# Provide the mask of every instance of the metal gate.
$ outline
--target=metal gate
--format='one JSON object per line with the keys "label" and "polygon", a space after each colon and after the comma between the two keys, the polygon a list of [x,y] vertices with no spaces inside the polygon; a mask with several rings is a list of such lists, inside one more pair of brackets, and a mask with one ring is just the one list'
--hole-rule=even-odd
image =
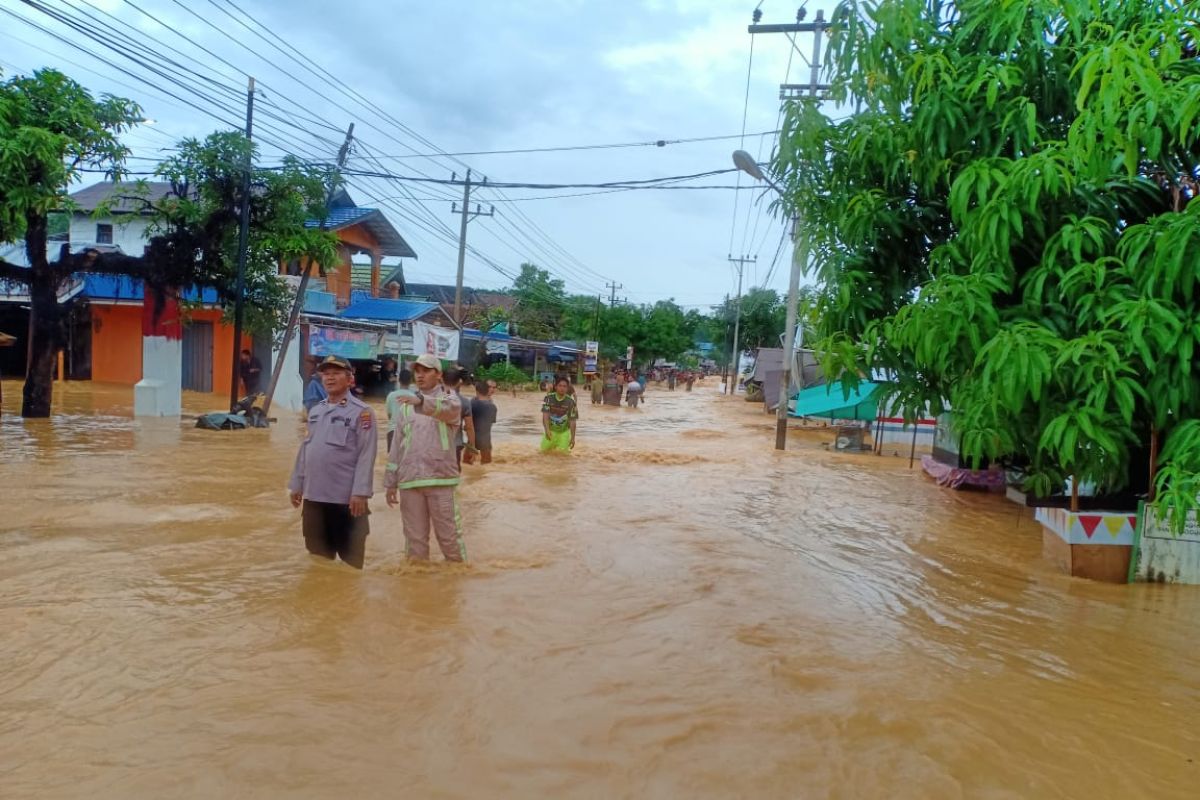
{"label": "metal gate", "polygon": [[192,322],[184,328],[182,342],[182,389],[210,393],[213,389],[213,324],[209,322]]}

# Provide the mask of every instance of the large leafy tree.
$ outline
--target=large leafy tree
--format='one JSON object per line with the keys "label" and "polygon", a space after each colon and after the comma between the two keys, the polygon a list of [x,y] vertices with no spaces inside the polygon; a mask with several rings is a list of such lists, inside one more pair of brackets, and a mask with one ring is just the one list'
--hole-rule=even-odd
{"label": "large leafy tree", "polygon": [[49,416],[53,370],[63,326],[57,296],[71,274],[87,260],[92,270],[121,270],[122,264],[113,254],[72,256],[65,251],[52,262],[47,252],[47,237],[52,213],[69,206],[68,187],[86,170],[103,170],[112,178],[120,177],[128,150],[119,142],[119,135],[143,118],[139,108],[133,101],[107,96],[95,100],[83,87],[55,70],[41,70],[30,76],[18,76],[0,84],[0,241],[25,240],[29,269],[0,262],[0,279],[28,287],[31,301],[28,368],[22,406],[23,416],[42,417]]}
{"label": "large leafy tree", "polygon": [[853,376],[878,367],[894,374],[893,394],[911,416],[925,403],[952,406],[966,455],[1008,460],[1026,470],[1028,486],[1045,495],[1070,476],[1113,490],[1129,484],[1164,435],[1158,484],[1175,508],[1194,506],[1200,483],[1200,436],[1192,420],[1200,415],[1200,385],[1195,356],[1200,330],[1200,251],[1196,246],[1200,205],[1195,203],[1200,147],[1200,70],[1195,37],[1200,19],[1195,4],[1165,0],[881,0],[843,3],[834,16],[827,71],[834,99],[855,112],[835,121],[809,101],[789,105],[776,165],[788,189],[786,204],[802,212],[818,279],[827,374]]}
{"label": "large leafy tree", "polygon": [[[158,176],[172,185],[172,193],[153,203],[147,266],[153,272],[166,273],[193,285],[213,287],[231,319],[236,292],[237,250],[245,164],[254,162],[253,145],[239,132],[215,132],[203,140],[187,139],[180,143],[175,154],[156,169]],[[323,265],[337,262],[337,237],[310,224],[323,216],[329,188],[339,180],[336,172],[286,156],[279,167],[251,169],[250,219],[245,280],[246,327],[252,333],[269,334],[280,329],[291,296],[278,272],[280,263],[310,261]],[[189,262],[184,275],[171,266],[182,256]]]}
{"label": "large leafy tree", "polygon": [[[214,133],[202,141],[186,139],[157,172],[174,189],[164,199],[142,202],[152,221],[145,255],[135,257],[118,253],[61,253],[51,262],[46,253],[47,225],[54,212],[70,208],[69,188],[83,168],[102,168],[113,178],[121,178],[126,151],[116,137],[142,117],[139,108],[128,101],[106,97],[97,102],[77,83],[50,69],[0,84],[0,241],[25,237],[30,269],[0,262],[0,278],[29,286],[31,298],[30,357],[24,390],[23,417],[49,416],[54,361],[62,336],[58,291],[74,272],[85,271],[126,275],[145,281],[151,292],[160,299],[182,287],[214,288],[231,311],[236,286],[237,236],[246,165],[253,162],[254,148],[241,133]],[[299,258],[326,265],[336,260],[336,238],[304,223],[323,214],[328,185],[335,175],[287,158],[280,168],[251,170],[250,229],[245,295],[249,329],[263,332],[277,328],[288,296],[277,265]],[[132,183],[109,199],[135,201],[145,193],[142,184]]]}

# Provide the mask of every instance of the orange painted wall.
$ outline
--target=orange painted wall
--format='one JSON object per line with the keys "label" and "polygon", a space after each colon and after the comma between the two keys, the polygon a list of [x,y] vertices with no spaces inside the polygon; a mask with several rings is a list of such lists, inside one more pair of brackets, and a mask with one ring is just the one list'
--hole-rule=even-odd
{"label": "orange painted wall", "polygon": [[142,305],[103,305],[93,304],[92,309],[92,380],[129,385],[137,383],[142,378]]}
{"label": "orange painted wall", "polygon": [[[142,378],[142,309],[140,305],[110,305],[92,304],[92,381],[134,385]],[[213,323],[213,392],[228,396],[233,357],[233,327],[221,323],[222,313],[219,309],[203,309],[190,312],[190,320]],[[253,339],[243,333],[242,349],[252,349]]]}
{"label": "orange painted wall", "polygon": [[[233,326],[221,324],[222,312],[216,309],[191,311],[190,318],[195,321],[213,322],[213,375],[212,384],[214,393],[227,397],[230,389],[230,381],[233,358]],[[252,338],[243,333],[241,349],[252,349]]]}

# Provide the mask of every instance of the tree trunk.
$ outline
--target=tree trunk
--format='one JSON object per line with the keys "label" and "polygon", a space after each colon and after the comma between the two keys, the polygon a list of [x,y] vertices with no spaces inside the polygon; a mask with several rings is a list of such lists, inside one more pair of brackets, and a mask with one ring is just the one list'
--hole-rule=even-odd
{"label": "tree trunk", "polygon": [[31,215],[27,218],[26,245],[30,264],[30,313],[27,368],[23,393],[22,416],[28,418],[44,418],[50,416],[54,372],[61,325],[58,301],[58,276],[48,263],[46,251],[46,218]]}

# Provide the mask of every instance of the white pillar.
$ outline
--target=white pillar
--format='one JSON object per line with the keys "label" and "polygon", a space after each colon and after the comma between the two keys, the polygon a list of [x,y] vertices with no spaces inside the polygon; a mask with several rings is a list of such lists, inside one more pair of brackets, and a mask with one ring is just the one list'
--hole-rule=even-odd
{"label": "white pillar", "polygon": [[144,290],[142,325],[143,335],[142,380],[135,384],[134,415],[157,417],[181,415],[182,359],[182,329],[177,299],[173,296],[164,298],[161,308],[155,309],[154,294],[147,285]]}
{"label": "white pillar", "polygon": [[[271,408],[273,412],[277,409],[286,409],[292,411],[299,411],[303,409],[303,402],[304,384],[300,374],[300,350],[301,338],[298,331],[293,335],[291,343],[287,351],[284,362],[271,404]],[[279,353],[278,349],[272,349],[272,364],[279,360]]]}

